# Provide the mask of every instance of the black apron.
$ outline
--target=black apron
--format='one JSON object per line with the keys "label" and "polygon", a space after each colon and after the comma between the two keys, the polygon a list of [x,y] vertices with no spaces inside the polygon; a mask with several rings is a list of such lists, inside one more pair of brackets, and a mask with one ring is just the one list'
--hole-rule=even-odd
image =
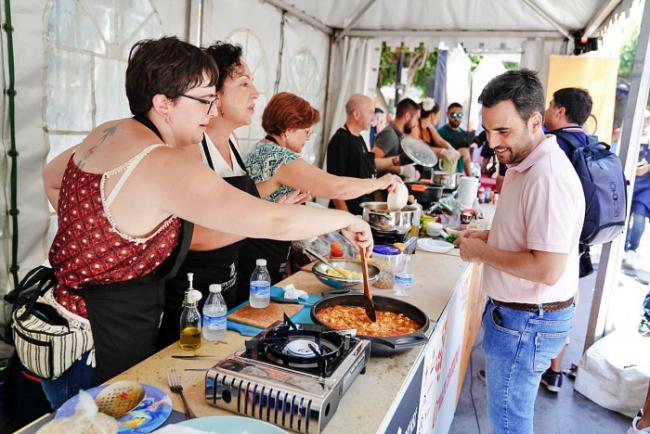
{"label": "black apron", "polygon": [[[284,241],[267,239],[247,238],[242,245],[240,252],[239,271],[240,291],[248,296],[249,292],[249,284],[251,276],[256,267],[256,259],[266,259],[272,285],[282,280],[285,271],[291,245],[291,241]],[[277,144],[276,140],[271,136],[267,134],[266,139]]]}
{"label": "black apron", "polygon": [[[82,296],[85,302],[95,345],[96,367],[96,380],[99,384],[113,377],[155,353],[161,318],[163,313],[165,297],[165,280],[175,275],[189,250],[193,227],[191,222],[183,221],[180,243],[166,261],[150,275],[134,280],[103,285],[88,285],[84,287]],[[142,115],[133,117],[161,137],[160,133],[150,120]]]}
{"label": "black apron", "polygon": [[[165,312],[162,323],[159,341],[159,348],[163,348],[179,339],[180,327],[180,318],[185,290],[188,286],[187,273],[194,273],[193,282],[194,288],[201,291],[203,295],[198,307],[201,310],[209,294],[209,284],[218,283],[222,285],[222,295],[229,309],[248,299],[248,293],[242,294],[237,283],[238,273],[237,273],[240,248],[245,239],[232,244],[217,249],[205,251],[189,251],[177,275],[166,282],[165,305]],[[245,175],[226,177],[222,178],[234,187],[254,196],[260,197],[255,184],[249,176]],[[208,145],[204,137],[202,143],[203,151],[210,169],[215,170],[209,151]],[[240,167],[245,170],[245,166],[241,157],[233,143],[229,141],[230,147]]]}

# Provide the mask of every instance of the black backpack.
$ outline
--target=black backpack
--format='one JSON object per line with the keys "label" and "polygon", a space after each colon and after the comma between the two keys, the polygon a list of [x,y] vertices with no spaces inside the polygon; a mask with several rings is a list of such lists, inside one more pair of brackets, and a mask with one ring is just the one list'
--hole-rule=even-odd
{"label": "black backpack", "polygon": [[592,135],[587,135],[587,144],[583,146],[575,135],[563,130],[558,130],[551,133],[567,142],[573,148],[569,158],[577,173],[582,185],[585,199],[585,213],[580,242],[587,245],[595,245],[610,242],[624,231],[626,222],[627,200],[627,182],[624,175],[622,162],[618,156],[610,151],[609,145],[599,141],[597,137]]}

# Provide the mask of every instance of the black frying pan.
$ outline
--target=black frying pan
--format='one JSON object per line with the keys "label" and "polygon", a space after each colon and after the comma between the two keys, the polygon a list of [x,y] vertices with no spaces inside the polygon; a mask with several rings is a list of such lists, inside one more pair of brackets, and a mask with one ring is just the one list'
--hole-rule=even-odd
{"label": "black frying pan", "polygon": [[[400,353],[414,347],[426,344],[429,338],[424,334],[429,329],[430,321],[427,315],[421,310],[412,304],[393,298],[382,296],[373,296],[373,300],[376,310],[381,311],[390,311],[403,314],[421,325],[420,329],[414,333],[399,336],[385,337],[364,336],[360,335],[358,336],[371,341],[371,355],[390,355]],[[322,299],[313,305],[311,311],[311,317],[314,323],[332,329],[317,319],[316,314],[323,308],[342,305],[364,307],[364,301],[363,294],[349,294],[343,295],[327,296]]]}

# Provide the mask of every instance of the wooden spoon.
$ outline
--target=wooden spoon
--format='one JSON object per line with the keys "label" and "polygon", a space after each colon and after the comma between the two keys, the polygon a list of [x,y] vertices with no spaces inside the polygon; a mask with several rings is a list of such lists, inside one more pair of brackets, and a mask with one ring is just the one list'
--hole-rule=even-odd
{"label": "wooden spoon", "polygon": [[361,261],[363,278],[364,296],[364,306],[365,312],[368,317],[372,322],[376,322],[376,312],[369,283],[368,270],[367,261],[364,250],[361,250]]}

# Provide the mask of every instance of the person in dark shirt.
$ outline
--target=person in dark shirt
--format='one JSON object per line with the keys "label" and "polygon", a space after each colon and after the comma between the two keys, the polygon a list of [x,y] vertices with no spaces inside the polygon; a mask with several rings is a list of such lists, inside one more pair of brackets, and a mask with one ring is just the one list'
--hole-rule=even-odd
{"label": "person in dark shirt", "polygon": [[[592,99],[586,90],[572,87],[560,89],[555,92],[544,114],[544,128],[551,134],[555,135],[559,146],[570,159],[573,148],[563,136],[565,134],[570,134],[583,146],[587,144],[587,135],[582,126],[588,118],[592,110],[593,104]],[[543,375],[541,382],[549,391],[558,392],[562,384],[562,376],[561,367],[566,345],[557,357],[551,360],[551,365]],[[579,247],[580,259],[580,278],[593,272],[588,246],[580,243]]]}
{"label": "person in dark shirt", "polygon": [[[368,150],[366,143],[361,135],[361,131],[369,129],[374,114],[373,103],[369,97],[359,94],[354,94],[346,104],[347,119],[343,127],[339,128],[329,141],[327,155],[327,171],[333,175],[366,179],[376,178],[376,162],[381,168],[399,164],[399,158],[386,158],[375,160],[374,154]],[[374,200],[374,193],[368,193],[356,198],[347,200],[339,199],[332,199],[329,207],[347,211],[353,214],[361,214],[362,210],[359,205],[364,202]]]}
{"label": "person in dark shirt", "polygon": [[[405,98],[398,103],[396,109],[396,116],[394,120],[379,133],[372,151],[375,155],[377,170],[380,172],[386,172],[398,174],[408,179],[418,178],[418,174],[411,160],[403,153],[401,144],[404,137],[417,127],[420,113],[420,106],[409,98]],[[396,165],[384,166],[378,160],[386,159],[386,157],[402,156]]]}
{"label": "person in dark shirt", "polygon": [[464,116],[463,111],[463,106],[456,102],[449,105],[447,112],[447,116],[448,120],[447,124],[439,128],[438,132],[442,138],[451,144],[453,148],[459,151],[463,159],[463,168],[466,176],[472,176],[472,161],[469,149],[474,139],[474,134],[464,130],[460,125]]}

